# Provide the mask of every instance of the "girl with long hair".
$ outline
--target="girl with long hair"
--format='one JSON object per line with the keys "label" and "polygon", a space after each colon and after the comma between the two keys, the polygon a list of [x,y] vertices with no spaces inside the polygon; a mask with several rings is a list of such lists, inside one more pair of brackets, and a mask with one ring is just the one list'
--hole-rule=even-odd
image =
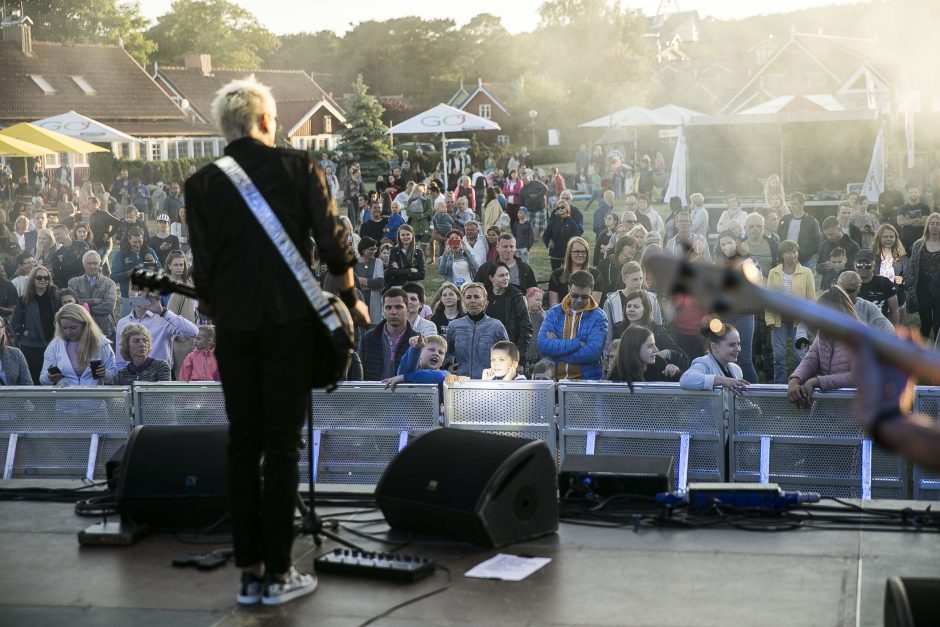
{"label": "girl with long hair", "polygon": [[29,273],[24,289],[23,295],[19,300],[13,314],[11,325],[21,350],[25,355],[30,368],[30,374],[35,382],[39,379],[45,349],[53,338],[55,329],[54,317],[59,305],[56,287],[52,283],[51,272],[43,266],[37,266]]}
{"label": "girl with long hair", "polygon": [[459,288],[454,283],[447,281],[440,286],[429,304],[433,313],[430,319],[437,326],[438,334],[445,338],[446,331],[450,321],[465,315]]}
{"label": "girl with long hair", "polygon": [[940,213],[931,213],[927,219],[922,237],[913,244],[910,256],[910,263],[902,281],[907,287],[907,312],[920,314],[920,333],[926,339],[940,327]]}
{"label": "girl with long hair", "polygon": [[[583,237],[575,236],[570,239],[567,244],[564,258],[561,266],[552,272],[549,280],[548,293],[549,306],[553,306],[561,301],[568,292],[568,280],[573,273],[580,270],[588,271],[594,278],[596,288],[600,283],[600,275],[597,269],[590,265],[590,248],[588,242]],[[602,293],[595,289],[591,295],[596,302],[601,302]]]}
{"label": "girl with long hair", "polygon": [[676,381],[681,372],[679,367],[666,361],[659,353],[653,332],[648,328],[641,325],[635,325],[627,328],[620,337],[614,360],[614,365],[609,377],[611,381],[627,382],[632,390],[632,382],[661,381]]}
{"label": "girl with long hair", "polygon": [[903,278],[910,263],[910,259],[897,231],[891,224],[883,224],[877,230],[872,240],[871,249],[875,256],[874,274],[887,278],[896,284],[897,292],[900,324],[904,324],[906,317],[907,290]]}
{"label": "girl with long hair", "polygon": [[424,254],[420,247],[416,245],[415,229],[409,224],[403,224],[398,231],[396,245],[391,249],[389,264],[385,271],[385,287],[399,287],[410,281],[421,282],[425,277],[425,265]]}

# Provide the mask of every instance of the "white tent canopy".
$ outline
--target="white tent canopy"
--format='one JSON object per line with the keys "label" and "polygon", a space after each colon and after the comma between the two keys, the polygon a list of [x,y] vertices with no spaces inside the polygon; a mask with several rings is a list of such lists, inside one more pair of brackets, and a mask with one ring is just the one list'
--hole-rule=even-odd
{"label": "white tent canopy", "polygon": [[139,144],[140,140],[118,130],[73,111],[68,112],[33,122],[34,125],[91,143],[106,143],[119,142],[124,143],[135,142]]}
{"label": "white tent canopy", "polygon": [[446,161],[446,133],[495,130],[500,130],[500,126],[492,121],[442,103],[426,111],[395,125],[386,132],[390,134],[442,134],[442,162],[444,166],[444,183],[446,188],[448,184]]}
{"label": "white tent canopy", "polygon": [[594,119],[579,126],[583,128],[612,128],[656,126],[679,126],[692,118],[703,114],[697,111],[671,104],[667,104],[652,110],[642,107],[634,106]]}

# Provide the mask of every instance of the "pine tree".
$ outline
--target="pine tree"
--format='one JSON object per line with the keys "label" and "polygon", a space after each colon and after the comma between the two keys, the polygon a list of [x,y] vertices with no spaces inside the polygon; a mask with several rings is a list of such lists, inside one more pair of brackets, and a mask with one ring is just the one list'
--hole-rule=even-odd
{"label": "pine tree", "polygon": [[387,128],[381,120],[384,109],[375,97],[368,94],[368,87],[363,81],[362,74],[359,74],[353,86],[353,92],[345,98],[344,104],[347,114],[347,122],[349,126],[342,131],[342,141],[341,148],[352,155],[353,160],[357,161],[360,165],[364,180],[374,180],[376,176],[387,171],[387,164],[393,153],[386,134]]}

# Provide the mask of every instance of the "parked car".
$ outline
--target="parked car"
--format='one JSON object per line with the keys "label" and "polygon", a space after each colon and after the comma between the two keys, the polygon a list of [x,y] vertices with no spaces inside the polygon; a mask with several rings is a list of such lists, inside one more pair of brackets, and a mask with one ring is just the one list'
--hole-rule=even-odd
{"label": "parked car", "polygon": [[424,142],[404,142],[396,144],[395,149],[396,151],[407,150],[411,153],[414,153],[417,149],[421,149],[425,153],[430,153],[438,151],[437,147],[430,143]]}

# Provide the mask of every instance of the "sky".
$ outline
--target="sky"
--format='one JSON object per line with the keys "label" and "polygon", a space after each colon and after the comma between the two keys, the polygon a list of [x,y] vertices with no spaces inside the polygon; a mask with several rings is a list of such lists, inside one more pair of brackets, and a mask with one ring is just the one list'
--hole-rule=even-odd
{"label": "sky", "polygon": [[[538,21],[538,8],[545,0],[476,0],[464,3],[432,2],[427,0],[354,0],[345,3],[329,2],[321,0],[230,0],[253,13],[267,29],[278,35],[300,32],[315,32],[328,29],[342,35],[354,24],[370,20],[382,21],[393,18],[414,15],[427,19],[452,18],[460,27],[480,13],[489,13],[502,17],[502,24],[511,33],[532,31]],[[622,7],[642,11],[646,15],[655,15],[661,2],[665,5],[676,4],[682,11],[697,10],[702,17],[709,16],[721,19],[735,19],[761,14],[785,12],[816,6],[859,3],[859,0],[621,0]],[[139,0],[143,15],[153,21],[170,10],[173,0]]]}

